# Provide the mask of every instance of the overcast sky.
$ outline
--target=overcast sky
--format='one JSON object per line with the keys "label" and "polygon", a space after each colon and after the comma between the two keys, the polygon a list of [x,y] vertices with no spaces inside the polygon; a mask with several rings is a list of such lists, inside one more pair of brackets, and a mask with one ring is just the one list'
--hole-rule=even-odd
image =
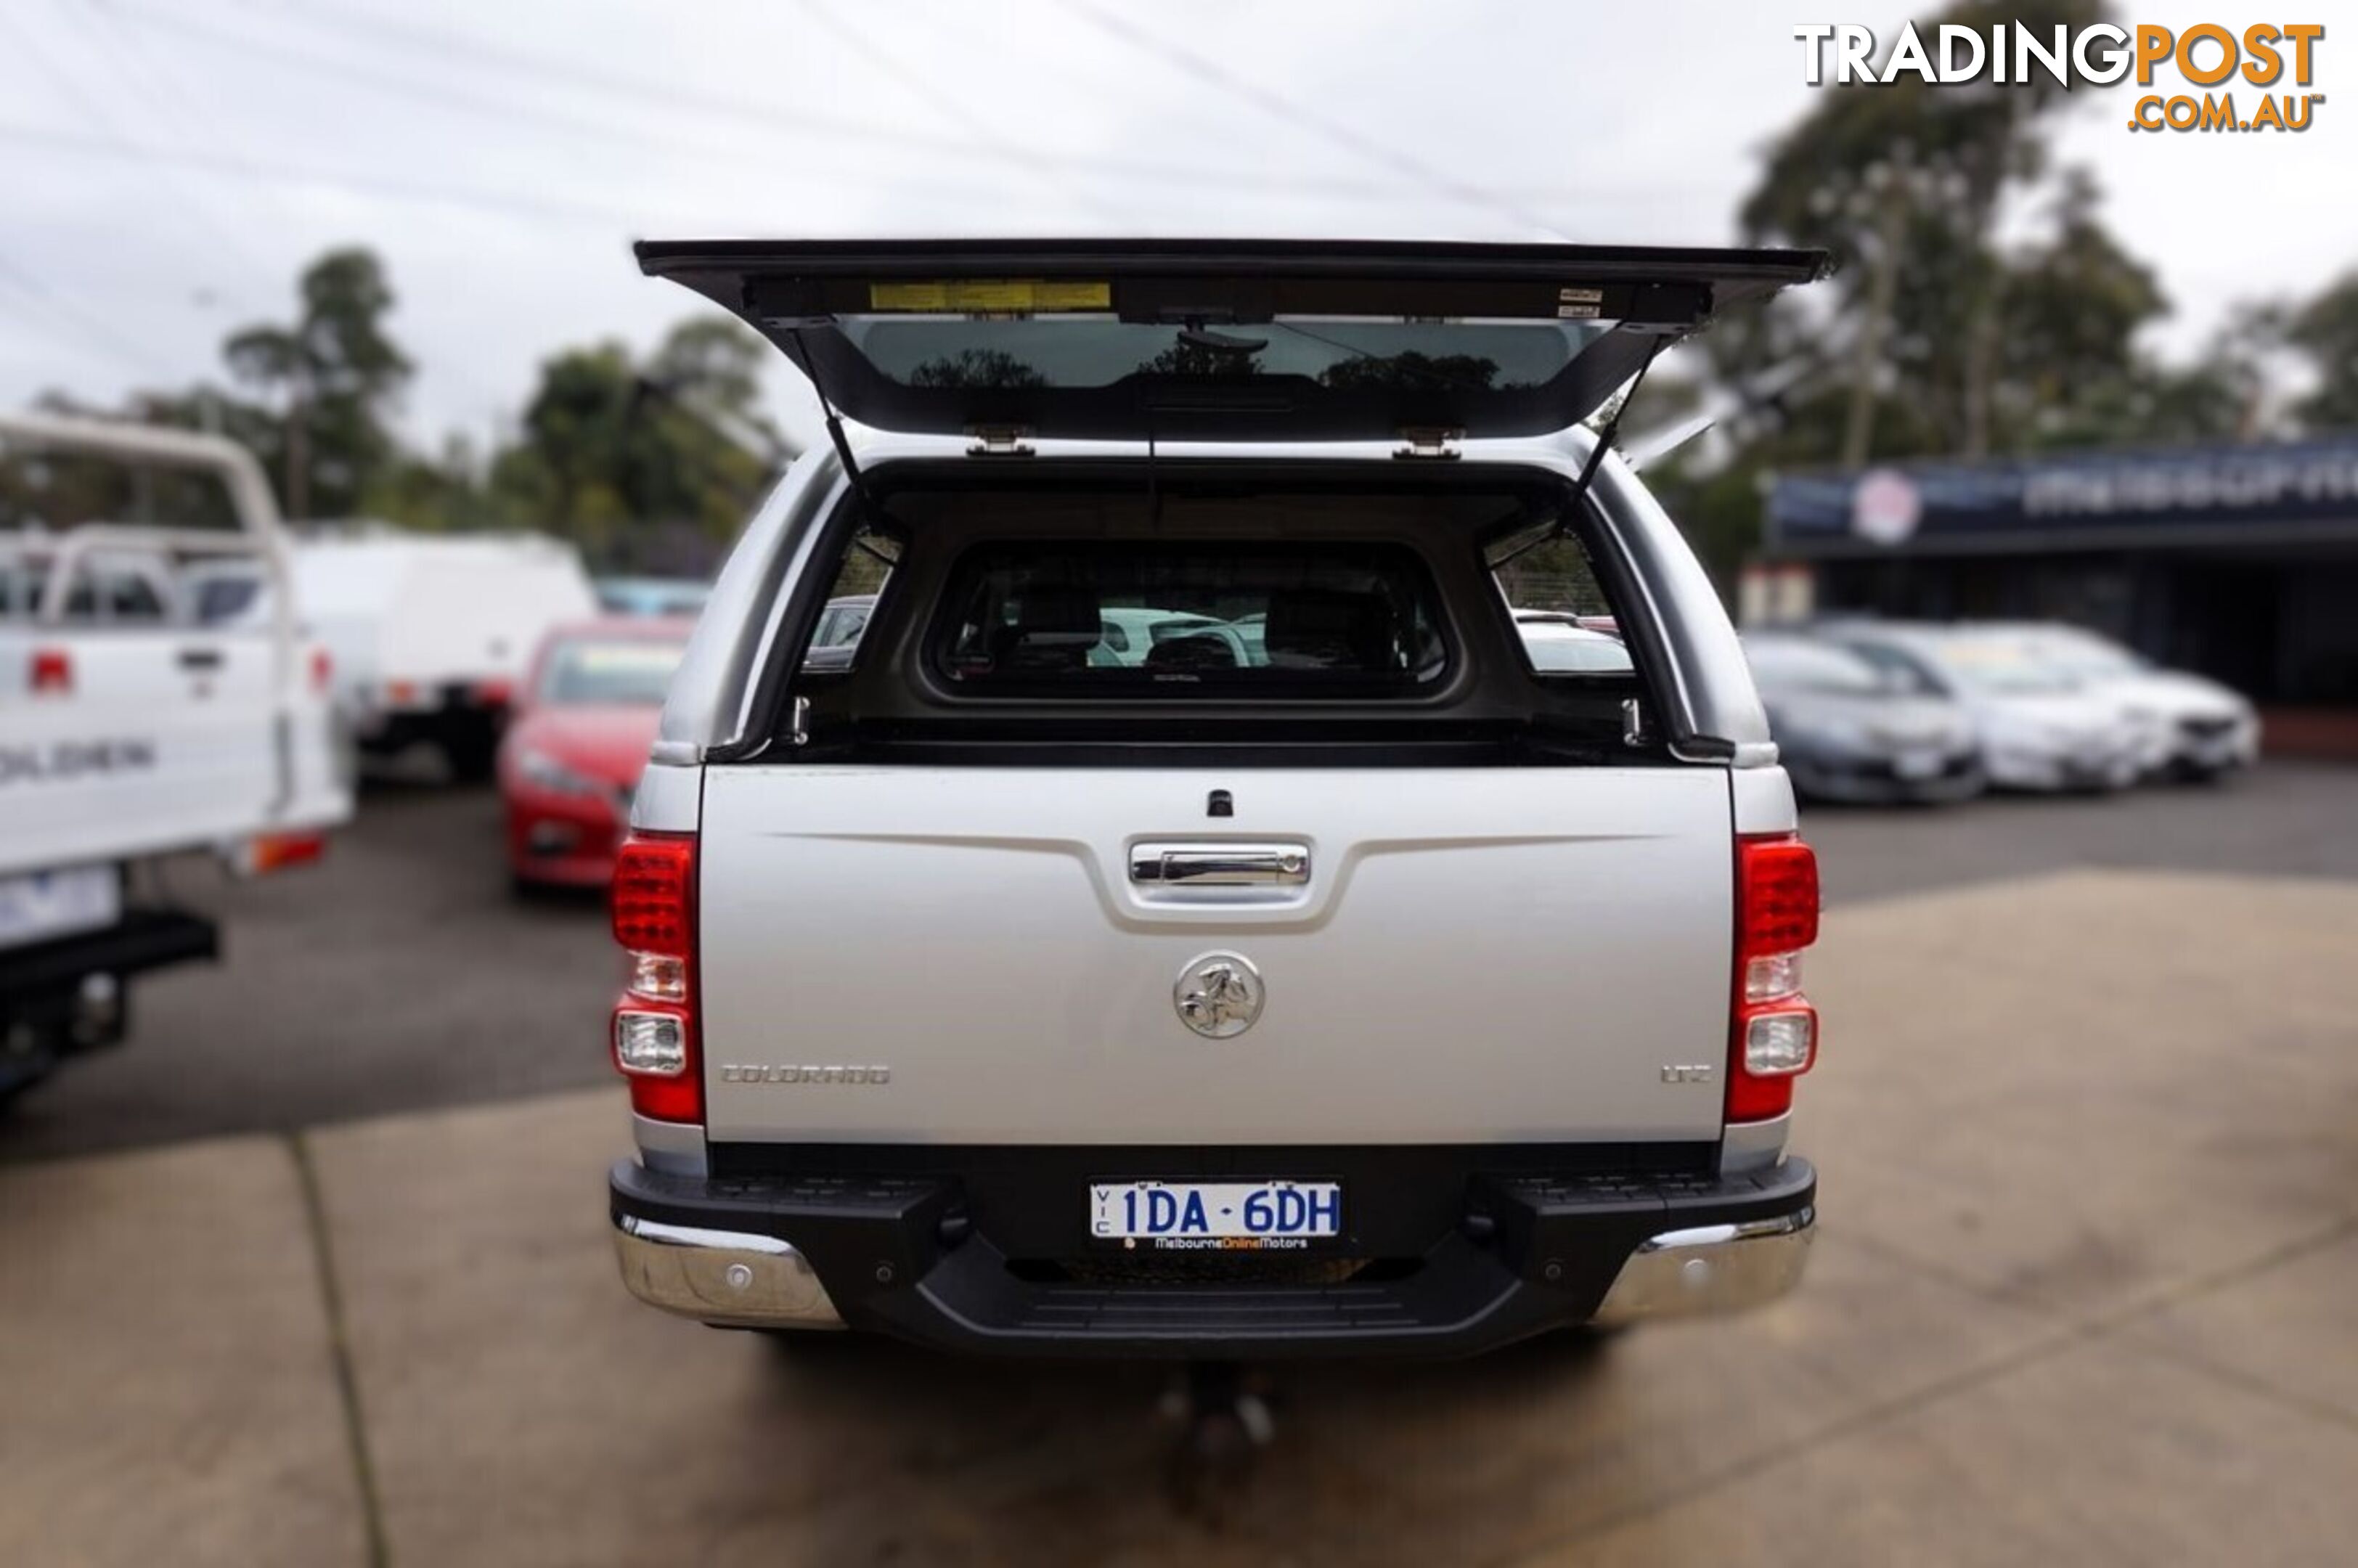
{"label": "overcast sky", "polygon": [[[482,440],[520,405],[544,355],[607,336],[648,345],[691,299],[637,274],[625,247],[633,236],[939,234],[1313,234],[1725,243],[1768,140],[1811,105],[1794,21],[1897,22],[1920,8],[1869,0],[1796,10],[1752,0],[1529,3],[1020,0],[0,0],[0,405],[56,387],[95,400],[221,375],[217,345],[230,329],[289,313],[294,273],[324,247],[358,241],[384,255],[401,300],[392,328],[419,364],[404,422],[424,442],[460,428]],[[2316,127],[2302,135],[2131,135],[2132,86],[2080,91],[2057,150],[2095,169],[2128,247],[2156,265],[2179,311],[2159,342],[2183,352],[2238,298],[2310,292],[2358,260],[2358,98],[2334,102],[2358,65],[2358,35],[2335,26],[2318,50]],[[2181,27],[2210,16],[2201,6],[2138,5],[2136,18]],[[776,375],[781,410],[801,427],[799,384]]]}

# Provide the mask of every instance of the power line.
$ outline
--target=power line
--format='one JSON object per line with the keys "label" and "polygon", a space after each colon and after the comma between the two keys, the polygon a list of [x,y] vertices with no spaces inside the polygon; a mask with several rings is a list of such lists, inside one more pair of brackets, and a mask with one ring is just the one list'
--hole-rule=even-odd
{"label": "power line", "polygon": [[[609,71],[493,43],[478,36],[424,27],[330,0],[307,0],[297,6],[284,0],[237,0],[248,9],[268,9],[319,30],[362,35],[431,58],[438,67],[458,64],[535,79],[574,91],[622,98],[635,104],[666,103],[699,116],[850,139],[853,145],[901,147],[928,155],[1034,166],[1092,179],[1147,180],[1282,195],[1379,200],[1397,192],[1395,183],[1336,177],[1295,177],[1250,168],[1111,157],[1090,157],[1001,140],[995,148],[979,146],[972,137],[947,136],[781,106],[775,103],[683,87],[652,78]],[[1496,194],[1463,186],[1444,194],[1476,205],[1497,207]],[[177,15],[169,22],[188,27]]]}
{"label": "power line", "polygon": [[[183,90],[170,70],[154,68],[135,27],[115,13],[110,0],[93,0],[87,14],[96,19],[122,49],[109,58],[123,67],[126,81],[135,72],[140,82],[159,86],[179,112],[173,116],[175,123],[184,125],[200,121],[211,131],[216,143],[229,139],[209,105]],[[480,404],[495,406],[503,400],[460,363],[448,362],[437,366],[438,373],[455,380]],[[276,268],[254,259],[254,268],[265,280],[265,293],[283,304],[287,286]],[[171,167],[150,159],[149,166],[160,169]]]}
{"label": "power line", "polygon": [[[477,36],[418,26],[350,6],[309,4],[270,6],[317,28],[325,16],[335,19],[335,29],[367,34],[412,50],[428,52],[441,65],[456,60],[497,68],[606,94],[668,103],[704,115],[757,121],[800,132],[848,133],[872,141],[897,142],[931,152],[972,153],[971,146],[956,138],[932,136],[851,120],[784,108],[769,102],[741,99],[677,87],[654,79],[606,71],[498,45]],[[240,0],[249,10],[269,0]]]}
{"label": "power line", "polygon": [[[695,154],[756,161],[741,149],[708,143],[687,143],[644,135],[597,117],[543,107],[380,71],[351,61],[218,27],[177,14],[134,5],[120,8],[124,18],[143,26],[174,31],[211,46],[236,51],[240,56],[278,60],[356,81],[393,95],[436,103],[508,122],[536,121],[557,129],[634,146],[667,146]],[[775,169],[774,162],[761,160],[763,167]]]}
{"label": "power line", "polygon": [[[497,45],[480,37],[424,27],[346,5],[307,4],[297,6],[270,5],[317,29],[359,33],[431,56],[440,66],[459,62],[539,79],[575,90],[622,97],[637,103],[665,103],[701,116],[759,124],[796,133],[849,136],[861,143],[902,146],[931,155],[971,157],[990,156],[969,138],[914,132],[893,126],[784,107],[774,103],[678,87],[655,79],[603,70]],[[147,11],[148,18],[188,28],[185,19]],[[250,10],[270,0],[241,0]]]}
{"label": "power line", "polygon": [[90,312],[77,302],[58,293],[21,265],[0,254],[0,283],[6,283],[44,308],[45,314],[34,319],[45,322],[57,321],[75,328],[91,343],[124,362],[168,376],[178,374],[146,347],[121,334],[114,323],[101,315]]}
{"label": "power line", "polygon": [[[267,41],[178,16],[135,5],[120,8],[125,20],[185,35],[209,46],[234,51],[240,56],[274,59],[357,82],[382,93],[452,108],[504,124],[542,124],[575,135],[590,135],[639,152],[661,149],[699,159],[719,159],[756,168],[774,177],[779,171],[778,161],[739,146],[654,135],[615,124],[610,120],[384,72],[315,51]],[[796,169],[795,178],[829,184],[873,187],[874,178],[841,170]],[[973,200],[978,194],[970,184],[925,186],[936,193]]]}
{"label": "power line", "polygon": [[143,146],[125,146],[38,126],[0,122],[0,139],[112,159],[153,159],[231,177],[313,185],[385,200],[463,208],[506,219],[593,225],[603,231],[625,230],[650,215],[534,194],[430,184],[363,173],[312,168],[192,150],[172,150]]}
{"label": "power line", "polygon": [[1121,220],[1123,211],[1075,183],[1057,163],[1030,158],[1001,137],[996,127],[947,90],[926,79],[845,19],[839,17],[821,0],[801,0],[801,10],[890,77],[901,82],[930,108],[962,125],[982,147],[1001,157],[1009,168],[1033,176],[1065,195],[1100,214]]}
{"label": "power line", "polygon": [[[54,289],[21,265],[0,255],[0,280],[40,308],[31,319],[42,326],[67,326],[87,342],[128,365],[169,376],[178,373],[147,346],[124,334],[116,322]],[[25,59],[88,112],[96,113],[77,82],[61,73],[18,18],[5,18]],[[118,133],[110,145],[128,152]]]}
{"label": "power line", "polygon": [[[112,0],[90,0],[90,14],[99,20],[119,46],[123,60],[135,69],[144,80],[159,85],[178,107],[177,124],[200,124],[208,130],[213,146],[235,148],[240,140],[202,97],[187,90],[168,65],[159,64],[139,30],[115,11]],[[274,292],[278,287],[278,272],[266,265],[262,269],[271,277]],[[280,205],[278,217],[289,218],[290,210]]]}
{"label": "power line", "polygon": [[1304,111],[1284,97],[1233,73],[1218,62],[1151,33],[1122,17],[1079,0],[1059,0],[1064,8],[1130,47],[1283,122],[1313,133],[1368,160],[1412,179],[1433,193],[1460,203],[1486,207],[1528,227],[1566,239],[1570,237],[1546,220],[1490,191],[1463,180],[1345,124]]}
{"label": "power line", "polygon": [[[133,146],[112,111],[93,98],[39,41],[36,30],[19,16],[0,19],[15,36],[21,57],[84,114],[95,129],[121,146]],[[208,231],[241,266],[261,274],[269,270],[245,243],[169,175],[159,168],[156,171],[158,187],[200,227]]]}
{"label": "power line", "polygon": [[[149,70],[135,27],[114,11],[109,0],[95,0],[88,12],[122,48],[103,52],[117,66],[135,96],[161,103],[154,89],[157,83],[186,115],[175,120],[184,125],[200,117],[218,134],[221,127],[207,106],[185,92],[168,71]],[[253,271],[265,296],[282,299],[288,287],[276,268],[260,259],[227,229],[215,221],[183,183],[168,176],[168,171],[189,167],[186,155],[176,157],[134,141],[123,134],[120,122],[107,114],[108,139],[126,157],[164,179],[186,208],[222,238]],[[501,401],[481,380],[460,365],[447,364],[438,368],[464,386],[479,402],[490,406]],[[98,119],[96,107],[47,62],[36,59]],[[134,81],[130,60],[142,60]],[[193,145],[184,137],[181,146]]]}

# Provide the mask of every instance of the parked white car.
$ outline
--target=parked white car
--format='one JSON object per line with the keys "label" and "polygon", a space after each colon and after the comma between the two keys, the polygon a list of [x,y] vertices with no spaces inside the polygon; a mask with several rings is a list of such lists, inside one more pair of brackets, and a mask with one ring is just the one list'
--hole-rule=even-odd
{"label": "parked white car", "polygon": [[1855,651],[1813,636],[1753,631],[1743,641],[1786,770],[1803,799],[1925,804],[1965,799],[1979,794],[1985,785],[1980,737],[1972,713],[1921,676],[1888,662],[1874,665]]}
{"label": "parked white car", "polygon": [[1921,682],[1938,696],[1955,700],[1970,714],[1980,741],[1984,773],[1996,787],[2030,791],[2103,791],[2125,788],[2142,776],[2155,725],[2140,722],[2114,698],[2090,690],[2075,676],[2052,665],[2019,637],[1970,627],[1894,623],[1860,623],[1832,626],[1824,634],[1874,664]]}
{"label": "parked white car", "polygon": [[[609,1040],[631,1094],[639,1154],[611,1172],[608,1195],[623,1281],[652,1305],[724,1326],[861,1329],[975,1353],[1197,1357],[1466,1354],[1565,1325],[1749,1306],[1797,1284],[1814,1225],[1814,1173],[1785,1148],[1795,1087],[1819,1046],[1801,967],[1817,930],[1817,871],[1733,627],[1684,538],[1588,418],[1665,343],[1822,269],[1821,253],[1331,242],[642,243],[641,263],[740,312],[815,379],[838,439],[795,462],[734,550],[673,686],[614,876],[613,928],[629,967]],[[1512,563],[1612,609],[1626,643],[1585,627],[1518,627],[1501,575]],[[856,648],[825,666],[806,657],[847,561],[892,562]],[[1575,669],[1529,655],[1530,638],[1579,651]]]}
{"label": "parked white car", "polygon": [[327,829],[348,819],[352,801],[328,690],[328,656],[282,615],[235,627],[204,625],[194,611],[189,562],[231,562],[260,582],[284,582],[285,548],[269,488],[251,454],[230,441],[194,433],[39,416],[0,415],[0,440],[11,453],[57,452],[193,471],[222,481],[237,521],[233,528],[87,524],[59,532],[0,539],[0,1100],[38,1082],[67,1056],[124,1037],[134,976],[216,955],[214,923],[134,877],[135,869],[159,856],[209,849],[243,872],[316,860]]}
{"label": "parked white car", "polygon": [[2149,774],[2170,773],[2199,780],[2215,780],[2257,761],[2262,726],[2254,705],[2231,688],[2201,676],[2162,668],[2107,638],[2070,624],[2051,622],[1991,628],[1993,633],[2019,635],[2042,665],[2068,676],[2088,691],[2116,701],[2139,731],[2139,766]]}

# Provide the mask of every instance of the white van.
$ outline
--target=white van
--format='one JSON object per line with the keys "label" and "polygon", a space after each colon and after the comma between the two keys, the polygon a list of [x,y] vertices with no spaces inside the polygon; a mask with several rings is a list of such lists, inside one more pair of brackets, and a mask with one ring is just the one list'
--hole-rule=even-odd
{"label": "white van", "polygon": [[[577,549],[569,543],[534,534],[435,535],[365,522],[297,541],[291,553],[297,617],[332,653],[338,700],[362,751],[387,756],[423,741],[441,751],[454,777],[473,782],[490,777],[503,725],[533,654],[550,628],[596,616],[598,598]],[[209,620],[244,622],[267,611],[256,582],[222,568],[198,592]]]}

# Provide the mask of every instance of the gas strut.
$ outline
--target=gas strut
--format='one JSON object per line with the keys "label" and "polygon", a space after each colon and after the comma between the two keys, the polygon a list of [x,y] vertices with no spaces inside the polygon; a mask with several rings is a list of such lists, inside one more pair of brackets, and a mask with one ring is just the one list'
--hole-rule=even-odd
{"label": "gas strut", "polygon": [[1572,534],[1573,519],[1588,492],[1605,455],[1614,445],[1624,415],[1636,395],[1656,357],[1672,340],[1666,336],[1657,336],[1629,382],[1628,387],[1598,431],[1595,444],[1573,486],[1568,503],[1563,509],[1556,526],[1526,542],[1489,565],[1494,571],[1544,544]]}
{"label": "gas strut", "polygon": [[[822,410],[824,427],[864,517],[871,525],[881,530],[891,518],[866,482],[866,478],[849,442],[840,416],[827,391],[816,360],[806,350],[799,326],[788,330],[795,343],[796,355],[808,374]],[[852,545],[889,567],[898,563],[861,537],[855,535]]]}

